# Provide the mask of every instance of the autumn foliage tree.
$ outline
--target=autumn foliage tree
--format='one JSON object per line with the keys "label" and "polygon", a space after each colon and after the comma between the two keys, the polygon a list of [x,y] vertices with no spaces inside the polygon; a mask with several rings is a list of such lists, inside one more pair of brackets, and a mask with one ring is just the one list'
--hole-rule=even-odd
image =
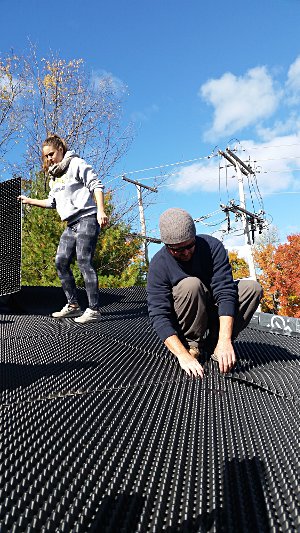
{"label": "autumn foliage tree", "polygon": [[300,318],[300,234],[296,234],[287,236],[288,243],[278,245],[274,255],[275,269],[275,287],[278,292],[278,294],[280,305],[280,315],[291,316]]}
{"label": "autumn foliage tree", "polygon": [[255,261],[260,270],[259,280],[264,290],[264,296],[262,302],[262,310],[284,316],[300,317],[300,234],[287,236],[287,243],[276,245],[270,243],[260,246],[255,252]]}
{"label": "autumn foliage tree", "polygon": [[279,305],[278,296],[275,281],[276,276],[274,258],[276,247],[273,243],[267,243],[256,247],[254,251],[254,260],[259,271],[258,279],[263,289],[263,297],[261,301],[261,308],[263,312],[277,314]]}
{"label": "autumn foliage tree", "polygon": [[236,281],[236,279],[244,278],[249,276],[249,268],[247,262],[242,258],[238,256],[238,252],[234,250],[233,250],[228,253],[228,255],[229,261],[231,265],[232,269],[233,277]]}
{"label": "autumn foliage tree", "polygon": [[[109,74],[88,72],[82,59],[64,59],[51,52],[47,58],[39,58],[35,47],[31,46],[28,55],[21,58],[13,55],[0,60],[0,157],[11,175],[21,175],[24,193],[37,198],[45,198],[48,194],[48,179],[41,170],[41,144],[49,133],[55,133],[64,138],[68,146],[91,164],[105,185],[115,165],[126,152],[132,140],[133,132],[131,125],[124,127],[122,123],[122,103],[127,90],[123,83]],[[131,225],[125,212],[132,214],[131,206],[122,205],[122,213],[118,211],[115,193],[106,187],[106,209],[110,215],[110,226],[101,232],[95,255],[95,263],[101,286],[123,286],[144,283],[144,266],[141,254],[141,239],[131,236]],[[24,211],[22,252],[22,280],[24,284],[49,285],[59,285],[54,263],[57,245],[64,226],[55,211],[25,206]],[[81,273],[75,264],[74,273],[77,283],[81,285]],[[17,158],[13,147],[19,145]],[[2,176],[6,172],[2,164]]]}
{"label": "autumn foliage tree", "polygon": [[26,132],[26,171],[36,171],[40,164],[40,146],[49,133],[55,132],[65,140],[68,146],[90,162],[102,180],[107,179],[116,163],[124,154],[132,141],[133,132],[131,125],[122,126],[122,110],[123,100],[127,89],[125,85],[108,73],[98,74],[87,70],[83,59],[65,59],[51,52],[47,58],[39,58],[35,49],[32,45],[26,61],[27,85],[26,112],[27,119]]}

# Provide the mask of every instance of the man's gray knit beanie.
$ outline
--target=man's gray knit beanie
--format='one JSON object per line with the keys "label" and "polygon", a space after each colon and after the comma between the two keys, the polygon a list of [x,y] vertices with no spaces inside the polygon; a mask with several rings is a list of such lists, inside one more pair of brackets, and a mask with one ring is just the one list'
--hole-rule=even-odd
{"label": "man's gray knit beanie", "polygon": [[178,208],[171,208],[162,213],[160,217],[159,222],[161,241],[166,244],[176,244],[187,241],[194,238],[196,234],[196,230],[194,222],[190,214],[186,211],[182,209]]}

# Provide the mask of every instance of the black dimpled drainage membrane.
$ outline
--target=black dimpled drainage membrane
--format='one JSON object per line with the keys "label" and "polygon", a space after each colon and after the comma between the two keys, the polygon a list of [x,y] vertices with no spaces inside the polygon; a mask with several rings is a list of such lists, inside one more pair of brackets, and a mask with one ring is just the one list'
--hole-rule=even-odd
{"label": "black dimpled drainage membrane", "polygon": [[76,325],[72,319],[57,321],[48,315],[57,307],[58,289],[42,290],[27,288],[20,291],[24,315],[0,315],[1,347],[1,414],[2,432],[0,458],[0,531],[5,533],[58,532],[221,532],[295,532],[299,530],[299,357],[300,337],[291,338],[251,329],[245,330],[235,343],[239,361],[234,371],[226,376],[219,375],[217,363],[207,360],[203,380],[188,378],[180,369],[175,359],[160,343],[153,332],[147,318],[144,289],[101,290],[103,320],[98,324]]}
{"label": "black dimpled drainage membrane", "polygon": [[16,292],[21,289],[21,277],[20,273],[21,263],[21,205],[17,198],[21,193],[21,178],[15,178],[4,182],[0,182],[0,275],[0,296],[8,295]]}

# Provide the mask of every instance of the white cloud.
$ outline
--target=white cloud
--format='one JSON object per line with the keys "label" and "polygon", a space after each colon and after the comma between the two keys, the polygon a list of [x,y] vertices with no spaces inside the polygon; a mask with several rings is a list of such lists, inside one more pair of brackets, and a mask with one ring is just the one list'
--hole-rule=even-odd
{"label": "white cloud", "polygon": [[[249,140],[241,141],[245,151],[238,154],[244,160],[249,156],[257,168],[257,181],[261,195],[273,194],[299,189],[299,181],[300,173],[294,171],[300,167],[299,151],[300,137],[300,117],[299,113],[300,91],[300,55],[289,67],[285,80],[281,80],[281,86],[273,77],[266,67],[256,67],[249,70],[242,76],[238,77],[231,73],[225,73],[218,79],[208,80],[200,89],[200,93],[206,102],[212,105],[214,109],[213,123],[206,135],[207,139],[226,137],[228,138],[238,131],[250,126],[254,127],[253,133],[259,141]],[[217,160],[213,159],[208,163],[204,163],[188,166],[180,169],[175,181],[175,189],[187,192],[199,190],[205,191],[218,192],[220,176],[221,189],[225,183],[229,194],[237,190],[237,180],[231,177],[236,175],[233,167],[227,167],[227,175],[224,179],[224,168],[220,174]]]}
{"label": "white cloud", "polygon": [[297,134],[300,130],[300,118],[298,112],[293,110],[284,120],[276,120],[271,126],[267,127],[260,125],[257,128],[257,133],[260,138],[265,141],[270,141],[284,135]]}
{"label": "white cloud", "polygon": [[111,73],[103,70],[98,71],[94,71],[92,77],[92,85],[95,90],[105,90],[110,89],[117,97],[121,97],[127,90],[127,87],[125,83]]}
{"label": "white cloud", "polygon": [[288,74],[286,85],[287,93],[289,97],[289,104],[297,104],[300,100],[300,56],[292,64],[289,69]]}
{"label": "white cloud", "polygon": [[136,123],[146,122],[146,121],[150,120],[151,116],[159,111],[159,107],[155,104],[153,104],[143,109],[145,110],[133,112],[131,116],[131,120]]}
{"label": "white cloud", "polygon": [[181,168],[171,180],[174,189],[179,192],[188,192],[197,191],[214,192],[218,183],[218,167],[215,161],[206,163],[195,163]]}
{"label": "white cloud", "polygon": [[270,116],[276,111],[281,97],[281,91],[276,90],[274,82],[266,67],[256,67],[247,71],[245,75],[238,77],[231,73],[226,73],[218,79],[212,79],[206,82],[200,89],[200,94],[205,101],[214,107],[214,115],[213,124],[210,130],[205,134],[206,140],[214,140],[217,138],[228,137],[240,130]]}

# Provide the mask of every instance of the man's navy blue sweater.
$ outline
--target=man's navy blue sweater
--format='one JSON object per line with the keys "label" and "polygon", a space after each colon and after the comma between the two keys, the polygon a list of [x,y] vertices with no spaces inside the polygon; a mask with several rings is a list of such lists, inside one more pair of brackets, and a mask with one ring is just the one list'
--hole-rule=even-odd
{"label": "man's navy blue sweater", "polygon": [[166,340],[170,336],[179,334],[176,330],[177,324],[172,295],[172,288],[184,278],[191,276],[199,278],[209,290],[213,302],[217,305],[219,316],[234,316],[237,305],[237,288],[233,280],[231,267],[229,263],[227,253],[222,243],[217,239],[208,235],[203,234],[196,236],[195,251],[190,261],[182,262],[172,256],[165,245],[150,261],[147,285],[149,315],[155,330],[162,341]]}

